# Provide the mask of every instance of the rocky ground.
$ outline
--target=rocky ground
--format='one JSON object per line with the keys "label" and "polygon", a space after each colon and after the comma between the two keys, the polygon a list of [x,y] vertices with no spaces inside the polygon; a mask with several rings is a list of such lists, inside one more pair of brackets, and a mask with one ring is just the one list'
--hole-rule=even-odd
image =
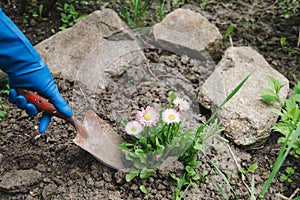
{"label": "rocky ground", "polygon": [[[175,181],[162,172],[158,172],[148,180],[137,180],[126,184],[124,173],[113,170],[101,164],[92,156],[75,145],[72,141],[76,134],[72,127],[59,119],[54,119],[47,133],[36,139],[37,134],[36,125],[39,119],[29,117],[12,105],[8,104],[4,97],[5,104],[9,109],[7,118],[0,122],[0,199],[127,199],[172,199],[172,195],[175,189]],[[288,78],[293,86],[293,75],[299,75],[299,48],[296,47],[300,22],[299,16],[286,19],[281,17],[284,7],[277,1],[261,1],[257,2],[247,1],[227,1],[220,2],[211,0],[209,5],[201,4],[196,1],[190,1],[183,6],[179,4],[172,5],[171,1],[166,1],[166,13],[170,12],[178,7],[188,8],[202,14],[218,27],[224,36],[228,27],[232,25],[236,26],[232,34],[232,41],[235,46],[242,46],[249,45],[261,53],[272,66]],[[62,7],[67,2],[72,2],[80,14],[88,14],[95,10],[105,6],[114,10],[119,14],[124,8],[124,3],[105,1],[87,1],[83,4],[76,3],[77,1],[60,1],[52,6],[49,4],[42,17],[33,17],[39,12],[38,5],[39,1],[26,1],[9,0],[1,2],[1,7],[6,13],[23,31],[33,44],[37,44],[57,32],[62,25],[60,17],[60,12],[56,7]],[[256,188],[256,194],[258,194],[269,173],[281,146],[277,142],[278,134],[273,133],[263,148],[258,150],[246,151],[231,145],[229,146],[238,153],[242,166],[246,168],[257,161],[259,167],[254,173]],[[214,161],[227,175],[239,199],[248,199],[247,190],[239,174],[230,173],[230,170],[236,168],[235,163],[226,156],[222,159],[223,152],[218,151],[214,148],[208,148],[207,153]],[[198,172],[208,171],[208,180],[204,183],[199,183],[199,188],[189,190],[185,199],[223,199],[220,193],[214,185],[214,181],[221,181],[205,158]],[[300,173],[298,167],[292,178],[292,183],[280,180],[279,175],[289,166],[300,166],[299,160],[289,157],[273,182],[266,199],[277,199],[276,194],[290,196],[300,185]],[[182,72],[184,76],[192,79],[199,76],[195,71],[182,70],[193,65],[185,58],[158,50],[159,51],[144,51],[150,63],[157,63],[166,64]],[[93,98],[98,102],[97,113],[114,126],[116,122],[110,118],[114,105],[110,99],[114,90],[113,84],[99,93],[102,94]],[[61,92],[71,102],[74,88],[78,87],[78,83],[56,75],[56,80]],[[145,26],[153,25],[158,19],[156,12],[157,5],[153,4],[145,21]],[[168,92],[156,87],[150,87],[145,93],[150,94],[151,99],[159,98]],[[137,102],[148,102],[149,96],[145,97],[141,91],[132,97]],[[144,184],[148,190],[148,194],[143,194],[139,189],[139,184]],[[288,40],[282,49],[280,43],[280,37],[284,37]],[[191,81],[191,90],[197,91],[199,86]],[[247,185],[252,174],[248,174]],[[89,89],[84,87],[84,91],[88,94]],[[230,45],[226,39],[226,46]]]}

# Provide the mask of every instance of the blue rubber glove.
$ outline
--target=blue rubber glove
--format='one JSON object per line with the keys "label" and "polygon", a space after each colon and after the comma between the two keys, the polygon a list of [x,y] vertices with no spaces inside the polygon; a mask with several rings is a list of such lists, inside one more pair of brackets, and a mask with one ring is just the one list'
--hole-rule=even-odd
{"label": "blue rubber glove", "polygon": [[[27,103],[26,99],[22,96],[17,95],[16,88],[26,88],[37,92],[41,95],[49,99],[61,113],[69,117],[72,117],[72,111],[65,100],[60,94],[49,69],[34,48],[30,42],[17,26],[5,15],[0,8],[0,69],[8,74],[10,88],[12,88],[9,97],[9,101],[17,104],[18,108],[25,109],[29,115],[36,115],[38,111],[33,104]],[[39,128],[40,133],[44,133],[49,125],[51,119],[50,115],[43,113],[40,123]]]}

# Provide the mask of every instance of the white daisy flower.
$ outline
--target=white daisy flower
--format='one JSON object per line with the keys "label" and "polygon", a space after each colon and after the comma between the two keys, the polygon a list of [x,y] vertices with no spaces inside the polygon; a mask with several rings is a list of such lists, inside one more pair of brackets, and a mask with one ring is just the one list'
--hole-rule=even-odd
{"label": "white daisy flower", "polygon": [[189,103],[185,100],[183,98],[177,97],[173,100],[174,105],[180,109],[178,110],[185,111],[183,110],[188,110],[190,107]]}
{"label": "white daisy flower", "polygon": [[127,123],[125,127],[125,132],[126,130],[127,134],[135,136],[139,134],[143,129],[142,125],[139,122],[135,121],[131,121]]}
{"label": "white daisy flower", "polygon": [[169,108],[165,110],[164,110],[162,114],[162,117],[163,121],[169,124],[172,123],[179,123],[180,121],[180,114],[177,110]]}
{"label": "white daisy flower", "polygon": [[136,117],[136,121],[137,121],[143,126],[149,126],[153,125],[157,123],[159,119],[159,112],[155,109],[149,106],[147,106],[146,109],[142,108],[142,110],[137,112]]}

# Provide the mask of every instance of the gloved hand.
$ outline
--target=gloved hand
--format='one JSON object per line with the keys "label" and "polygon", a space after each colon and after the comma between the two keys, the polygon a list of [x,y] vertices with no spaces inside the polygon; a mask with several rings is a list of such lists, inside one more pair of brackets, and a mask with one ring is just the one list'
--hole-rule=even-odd
{"label": "gloved hand", "polygon": [[[5,15],[1,9],[0,10],[0,69],[1,69],[8,74],[9,82],[11,89],[9,97],[9,101],[17,104],[18,108],[25,109],[29,115],[35,115],[39,112],[34,105],[27,102],[24,96],[19,96],[15,89],[20,88],[26,88],[37,92],[41,95],[49,99],[61,113],[69,117],[72,117],[72,111],[65,100],[60,94],[49,69],[26,37],[10,19]],[[40,123],[39,128],[40,133],[44,133],[49,125],[51,119],[50,115],[43,113]]]}

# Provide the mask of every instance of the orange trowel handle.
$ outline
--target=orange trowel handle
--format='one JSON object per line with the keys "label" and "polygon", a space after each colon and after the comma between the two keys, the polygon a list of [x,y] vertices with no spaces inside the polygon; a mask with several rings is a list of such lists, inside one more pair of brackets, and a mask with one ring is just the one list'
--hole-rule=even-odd
{"label": "orange trowel handle", "polygon": [[26,89],[17,89],[17,91],[18,95],[22,95],[26,98],[27,102],[32,104],[36,107],[39,112],[45,112],[49,114],[50,115],[63,119],[69,123],[74,126],[78,133],[82,138],[87,138],[89,135],[85,127],[81,124],[79,120],[74,117],[68,117],[64,115],[56,109],[57,108],[44,97],[40,95],[36,92]]}
{"label": "orange trowel handle", "polygon": [[32,104],[36,107],[39,112],[45,112],[50,115],[58,117],[68,122],[74,126],[75,126],[74,118],[72,117],[67,117],[57,110],[55,106],[51,103],[44,97],[40,95],[36,92],[30,90],[24,89],[17,89],[18,96],[19,95],[21,95],[25,97],[27,101],[27,102]]}

